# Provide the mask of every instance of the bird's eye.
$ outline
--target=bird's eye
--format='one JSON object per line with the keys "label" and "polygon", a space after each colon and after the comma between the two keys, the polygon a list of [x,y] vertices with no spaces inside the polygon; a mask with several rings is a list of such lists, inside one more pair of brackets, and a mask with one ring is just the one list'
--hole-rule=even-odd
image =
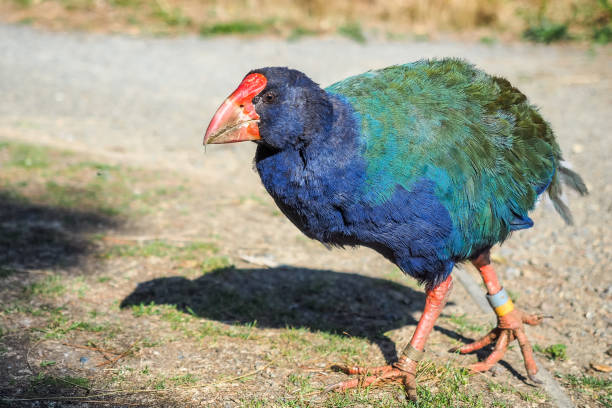
{"label": "bird's eye", "polygon": [[267,92],[263,97],[264,102],[268,103],[272,103],[276,98],[276,95],[272,92]]}

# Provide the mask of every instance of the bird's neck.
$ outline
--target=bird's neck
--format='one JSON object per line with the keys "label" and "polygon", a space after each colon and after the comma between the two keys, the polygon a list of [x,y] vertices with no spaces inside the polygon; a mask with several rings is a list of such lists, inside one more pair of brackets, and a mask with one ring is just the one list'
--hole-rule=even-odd
{"label": "bird's neck", "polygon": [[[321,166],[330,167],[341,167],[349,162],[365,148],[360,136],[359,123],[354,111],[349,103],[340,96],[333,94],[327,94],[333,108],[333,117],[330,122],[331,126],[322,127],[310,134],[306,142],[299,142],[281,149],[275,149],[262,144],[258,146],[255,158],[255,163],[258,169],[270,165],[277,166],[283,163],[287,168],[291,167],[306,170],[314,166],[318,172],[322,170]],[[278,156],[271,160],[272,156]]]}

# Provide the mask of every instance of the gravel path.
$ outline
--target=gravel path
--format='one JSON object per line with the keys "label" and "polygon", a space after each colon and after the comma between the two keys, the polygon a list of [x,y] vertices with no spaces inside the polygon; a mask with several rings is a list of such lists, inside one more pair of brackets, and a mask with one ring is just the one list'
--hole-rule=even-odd
{"label": "gravel path", "polygon": [[[152,154],[179,151],[195,152],[199,158],[202,129],[219,103],[250,68],[273,65],[286,65],[302,70],[323,85],[369,69],[426,58],[453,56],[466,58],[489,72],[506,76],[540,105],[547,118],[554,123],[565,151],[574,143],[596,144],[596,140],[604,142],[610,123],[610,79],[612,63],[612,48],[597,49],[596,56],[582,49],[521,44],[493,46],[447,42],[377,43],[362,45],[343,39],[308,39],[294,43],[273,39],[244,40],[227,38],[205,40],[195,37],[172,39],[137,38],[80,34],[43,33],[26,27],[0,25],[0,90],[2,97],[0,108],[0,124],[2,128],[24,131],[40,130],[57,139],[82,142],[95,147]],[[595,151],[606,155],[608,150],[595,147]]]}
{"label": "gravel path", "polygon": [[[564,373],[588,373],[590,362],[611,364],[608,351],[612,334],[612,277],[609,270],[612,259],[612,170],[610,129],[612,125],[612,47],[586,50],[577,46],[492,45],[445,42],[403,42],[358,44],[342,39],[307,39],[293,43],[275,39],[137,38],[83,34],[44,33],[25,27],[0,25],[0,137],[36,140],[81,149],[104,151],[154,166],[172,166],[207,176],[207,181],[232,182],[233,188],[262,193],[256,175],[249,169],[254,145],[246,144],[209,148],[205,157],[201,146],[203,130],[217,106],[248,70],[259,66],[286,65],[302,70],[323,85],[369,69],[431,57],[453,56],[464,57],[489,72],[504,76],[526,93],[553,125],[567,160],[583,175],[592,193],[586,200],[571,196],[576,227],[564,227],[560,218],[545,206],[535,212],[536,228],[515,235],[498,251],[502,275],[520,296],[521,305],[560,317],[531,331],[540,344],[567,343],[569,358],[561,368]],[[309,244],[294,251],[281,245],[273,255],[281,262],[358,271],[385,263],[368,252],[323,251]],[[263,234],[273,242],[283,242],[279,235],[292,230],[286,221],[283,231],[260,231],[265,225],[250,217],[245,236]],[[459,309],[470,313],[477,309],[455,294]]]}

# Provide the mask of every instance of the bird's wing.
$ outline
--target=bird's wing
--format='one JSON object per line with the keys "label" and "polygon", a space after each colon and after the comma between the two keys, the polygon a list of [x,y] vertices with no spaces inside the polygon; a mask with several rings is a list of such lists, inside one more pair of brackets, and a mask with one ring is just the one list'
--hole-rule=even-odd
{"label": "bird's wing", "polygon": [[349,78],[328,87],[326,91],[346,98],[359,118],[367,167],[366,188],[371,201],[382,202],[390,198],[399,185],[409,191],[414,184],[425,179],[434,183],[437,197],[447,209],[453,221],[455,233],[453,246],[457,256],[468,256],[477,247],[502,241],[511,230],[531,227],[533,223],[526,213],[533,208],[538,196],[552,183],[556,183],[555,166],[561,156],[550,127],[521,92],[504,79],[490,76],[461,60],[445,59],[395,66]]}

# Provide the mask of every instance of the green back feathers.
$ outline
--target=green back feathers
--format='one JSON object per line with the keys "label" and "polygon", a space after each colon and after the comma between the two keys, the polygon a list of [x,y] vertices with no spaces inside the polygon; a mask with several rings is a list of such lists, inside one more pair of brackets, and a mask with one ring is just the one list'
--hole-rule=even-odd
{"label": "green back feathers", "polygon": [[526,213],[534,207],[537,196],[547,188],[554,202],[559,203],[560,187],[558,170],[561,154],[550,127],[543,119],[535,107],[529,104],[525,96],[504,79],[490,76],[461,60],[445,59],[394,66],[348,78],[327,88],[328,92],[342,95],[350,102],[360,119],[367,166],[367,180],[365,188],[373,202],[383,202],[391,196],[398,184],[409,190],[414,183],[425,178],[435,183],[437,196],[450,213],[455,229],[451,238],[454,255],[468,256],[474,248],[503,240],[511,230],[532,226]]}

